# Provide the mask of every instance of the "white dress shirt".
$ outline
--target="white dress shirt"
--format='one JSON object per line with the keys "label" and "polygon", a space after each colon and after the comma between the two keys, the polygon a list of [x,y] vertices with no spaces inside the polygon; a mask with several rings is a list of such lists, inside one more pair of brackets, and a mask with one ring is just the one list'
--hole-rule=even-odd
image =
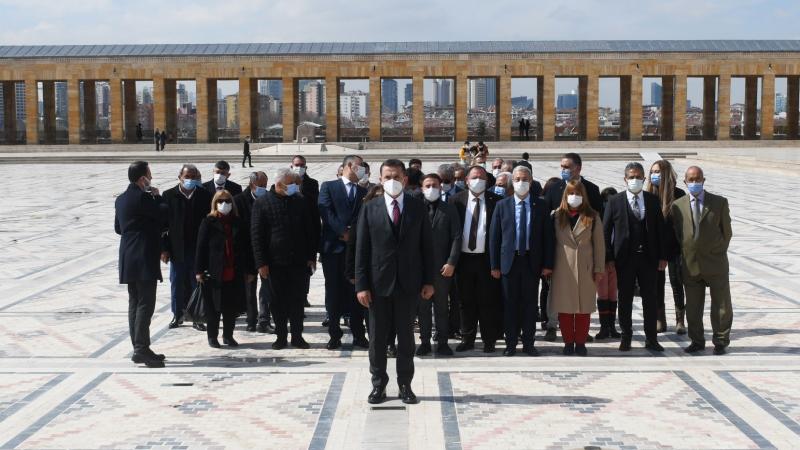
{"label": "white dress shirt", "polygon": [[393,215],[394,207],[392,203],[396,200],[401,214],[402,216],[404,205],[404,192],[402,192],[397,198],[393,198],[385,192],[384,194],[384,198],[387,210],[389,216],[390,222],[393,221]]}
{"label": "white dress shirt", "polygon": [[[637,195],[638,195],[638,203],[640,214],[640,220],[644,220],[646,216],[645,214],[644,195],[644,191],[640,191]],[[630,190],[626,190],[627,198],[628,202],[630,206],[631,210],[635,212],[634,203],[634,194]]]}
{"label": "white dress shirt", "polygon": [[474,199],[476,198],[472,192],[468,190],[468,197],[462,234],[462,253],[481,254],[485,253],[485,244],[487,229],[486,204],[485,194],[481,193],[478,197],[480,200],[480,214],[478,222],[478,227],[476,239],[476,246],[474,250],[469,250],[469,239],[473,213],[475,207],[475,203]]}
{"label": "white dress shirt", "polygon": [[[346,177],[341,177],[342,182],[344,183],[346,195],[349,199],[351,189],[356,189],[356,184],[352,182]],[[353,195],[355,199],[355,192]]]}

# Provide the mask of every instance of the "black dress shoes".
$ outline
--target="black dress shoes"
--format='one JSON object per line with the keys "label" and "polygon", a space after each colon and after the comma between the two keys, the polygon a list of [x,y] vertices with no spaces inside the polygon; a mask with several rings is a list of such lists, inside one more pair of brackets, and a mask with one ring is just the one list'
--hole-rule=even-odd
{"label": "black dress shoes", "polygon": [[164,361],[166,359],[164,354],[158,354],[152,351],[152,350],[148,348],[145,352],[148,355],[152,358],[160,361]]}
{"label": "black dress shoes", "polygon": [[330,320],[328,316],[326,315],[325,319],[321,322],[321,326],[324,327],[328,327],[329,323]]}
{"label": "black dress shoes", "polygon": [[258,323],[258,325],[256,331],[260,333],[265,333],[274,334],[275,330],[269,322],[265,321]]}
{"label": "black dress shoes", "polygon": [[645,344],[645,348],[649,350],[659,352],[663,352],[664,350],[663,346],[662,346],[655,340],[646,340]]}
{"label": "black dress shoes", "polygon": [[621,337],[621,339],[619,347],[619,351],[621,351],[626,352],[631,350],[631,337],[626,335]]}
{"label": "black dress shoes", "polygon": [[217,338],[208,338],[208,343],[210,347],[219,349],[221,346]]}
{"label": "black dress shoes", "polygon": [[417,404],[418,400],[416,396],[411,389],[410,385],[399,385],[399,392],[398,396],[404,404]]}
{"label": "black dress shoes", "polygon": [[563,355],[568,356],[572,356],[575,352],[575,344],[573,343],[569,343],[564,345],[564,347],[562,351]]}
{"label": "black dress shoes", "polygon": [[516,349],[512,347],[508,347],[503,351],[503,355],[509,357],[511,357],[515,355],[516,353]]}
{"label": "black dress shoes", "polygon": [[330,338],[330,339],[326,345],[326,349],[331,350],[335,350],[340,348],[342,344],[340,338]]}
{"label": "black dress shoes", "polygon": [[205,325],[201,323],[193,323],[192,328],[198,331],[204,332],[207,330]]}
{"label": "black dress shoes", "polygon": [[439,345],[438,343],[436,350],[436,354],[442,356],[453,356],[453,351],[448,344],[444,343],[440,343]]}
{"label": "black dress shoes", "polygon": [[272,349],[277,350],[281,350],[286,348],[288,344],[287,339],[285,336],[279,336],[276,340],[272,345]]}
{"label": "black dress shoes", "polygon": [[385,387],[374,387],[368,397],[368,403],[373,404],[379,404],[386,400]]}
{"label": "black dress shoes", "polygon": [[540,355],[538,351],[535,347],[531,345],[532,346],[524,346],[523,348],[523,352],[527,355],[532,357],[536,357],[540,356]]}
{"label": "black dress shoes", "polygon": [[256,326],[254,325],[247,325],[246,330],[248,332],[256,332]]}
{"label": "black dress shoes", "polygon": [[291,345],[296,348],[301,349],[307,349],[311,348],[307,341],[301,336],[297,337],[292,337],[291,341]]}
{"label": "black dress shoes", "polygon": [[430,354],[432,350],[432,348],[430,342],[422,342],[417,348],[415,354],[417,356],[425,356]]}
{"label": "black dress shoes", "polygon": [[718,344],[714,346],[713,354],[716,355],[723,355],[727,353],[725,345]]}
{"label": "black dress shoes", "polygon": [[544,338],[544,340],[550,342],[554,342],[556,339],[556,330],[552,328],[548,328],[546,332]]}
{"label": "black dress shoes", "polygon": [[695,342],[692,342],[690,345],[684,348],[684,352],[689,353],[696,353],[704,350],[706,345]]}
{"label": "black dress shoes", "polygon": [[171,329],[178,328],[183,322],[183,318],[178,316],[174,315],[168,327]]}
{"label": "black dress shoes", "polygon": [[357,337],[359,338],[354,338],[353,342],[353,346],[362,348],[367,349],[369,348],[369,341],[364,337]]}
{"label": "black dress shoes", "polygon": [[474,342],[462,342],[457,345],[457,346],[455,350],[457,352],[462,352],[472,350],[474,349]]}
{"label": "black dress shoes", "polygon": [[231,347],[238,347],[239,345],[237,341],[232,337],[223,337],[223,343],[228,346]]}
{"label": "black dress shoes", "polygon": [[575,347],[575,354],[578,356],[584,357],[588,355],[588,352],[586,347],[585,344],[576,344]]}
{"label": "black dress shoes", "polygon": [[154,358],[149,355],[141,355],[137,358],[135,357],[131,359],[137,363],[143,363],[146,367],[151,368],[164,368],[165,366],[164,361]]}
{"label": "black dress shoes", "polygon": [[483,353],[494,353],[496,349],[495,344],[493,343],[484,343],[483,349]]}

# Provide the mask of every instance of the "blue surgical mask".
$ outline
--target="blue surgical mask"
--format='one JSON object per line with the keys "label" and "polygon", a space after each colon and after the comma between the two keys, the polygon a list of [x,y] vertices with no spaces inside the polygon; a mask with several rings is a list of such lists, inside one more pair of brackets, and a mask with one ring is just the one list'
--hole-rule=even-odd
{"label": "blue surgical mask", "polygon": [[260,197],[267,193],[267,188],[259,186],[257,186],[255,191],[255,195],[256,197]]}
{"label": "blue surgical mask", "polygon": [[704,186],[702,182],[690,182],[686,184],[689,191],[691,195],[697,196],[702,192],[704,188],[703,186]]}
{"label": "blue surgical mask", "polygon": [[561,172],[561,177],[563,181],[568,181],[571,179],[572,175],[571,169],[562,169]]}
{"label": "blue surgical mask", "polygon": [[465,182],[462,180],[458,180],[454,183],[456,187],[463,189],[465,188]]}
{"label": "blue surgical mask", "polygon": [[299,192],[299,188],[297,184],[291,183],[293,184],[290,184],[286,185],[286,191],[287,195],[292,196],[298,193]]}
{"label": "blue surgical mask", "polygon": [[655,186],[659,186],[660,182],[660,174],[658,173],[654,173],[650,175],[650,180],[651,184]]}
{"label": "blue surgical mask", "polygon": [[501,186],[495,186],[494,189],[494,193],[500,196],[505,196],[505,188]]}
{"label": "blue surgical mask", "polygon": [[184,179],[183,182],[183,187],[187,190],[192,190],[197,187],[201,186],[201,182],[199,180],[189,179]]}

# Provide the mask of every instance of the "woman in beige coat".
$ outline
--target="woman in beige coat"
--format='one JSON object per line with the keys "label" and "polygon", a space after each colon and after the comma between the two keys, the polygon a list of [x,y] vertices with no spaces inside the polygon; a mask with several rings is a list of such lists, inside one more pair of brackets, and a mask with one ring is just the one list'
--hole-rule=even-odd
{"label": "woman in beige coat", "polygon": [[605,270],[605,244],[601,219],[598,213],[589,206],[586,189],[578,179],[567,182],[560,206],[554,213],[554,222],[556,242],[555,261],[551,287],[552,293],[553,311],[558,312],[559,324],[565,345],[563,351],[565,355],[587,356],[586,341],[589,329],[590,316],[595,310],[596,281],[602,277]]}

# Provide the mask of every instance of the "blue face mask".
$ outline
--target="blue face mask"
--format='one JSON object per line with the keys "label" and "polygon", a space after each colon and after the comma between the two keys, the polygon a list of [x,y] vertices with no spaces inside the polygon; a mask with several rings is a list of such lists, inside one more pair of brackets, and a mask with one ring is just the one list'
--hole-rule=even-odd
{"label": "blue face mask", "polygon": [[571,169],[562,169],[561,172],[561,177],[563,181],[568,181],[570,180],[572,176]]}
{"label": "blue face mask", "polygon": [[298,193],[299,192],[299,188],[297,184],[289,184],[286,186],[287,194],[288,196],[292,196]]}
{"label": "blue face mask", "polygon": [[654,173],[650,175],[650,180],[651,184],[655,186],[659,186],[660,182],[660,174],[658,173]]}
{"label": "blue face mask", "polygon": [[259,186],[257,186],[255,191],[255,195],[256,197],[260,197],[267,193],[267,188]]}
{"label": "blue face mask", "polygon": [[201,187],[201,183],[199,180],[189,179],[184,179],[183,182],[183,187],[187,190],[192,190],[197,187]]}
{"label": "blue face mask", "polygon": [[686,184],[689,191],[692,195],[696,196],[703,192],[703,183],[701,182],[690,182]]}
{"label": "blue face mask", "polygon": [[505,188],[501,186],[495,186],[494,189],[494,193],[500,196],[505,196]]}

